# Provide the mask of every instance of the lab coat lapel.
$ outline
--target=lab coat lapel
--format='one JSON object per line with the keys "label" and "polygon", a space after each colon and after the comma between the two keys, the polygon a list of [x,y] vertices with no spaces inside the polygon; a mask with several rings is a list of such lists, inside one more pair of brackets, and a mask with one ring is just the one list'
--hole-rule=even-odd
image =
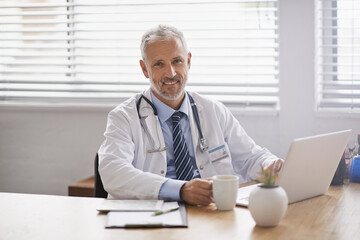
{"label": "lab coat lapel", "polygon": [[[195,156],[198,149],[197,149],[199,145],[199,134],[196,123],[195,119],[194,114],[191,107],[190,100],[188,103],[191,110],[189,111],[190,113],[190,123],[192,138],[193,146],[195,154]],[[199,115],[200,121],[200,126],[202,121],[202,120],[200,116],[202,115],[200,114],[203,108],[203,106],[198,104],[195,100],[194,100],[196,104]]]}
{"label": "lab coat lapel", "polygon": [[[140,109],[141,115],[145,122],[148,128],[149,133],[153,140],[155,149],[162,148],[165,146],[164,138],[163,135],[158,117],[154,114],[152,107],[144,100],[142,100],[140,107]],[[151,102],[151,97],[150,90],[147,90],[144,94]],[[165,159],[166,155],[166,151],[161,152]],[[152,145],[148,146],[148,150],[152,149]]]}

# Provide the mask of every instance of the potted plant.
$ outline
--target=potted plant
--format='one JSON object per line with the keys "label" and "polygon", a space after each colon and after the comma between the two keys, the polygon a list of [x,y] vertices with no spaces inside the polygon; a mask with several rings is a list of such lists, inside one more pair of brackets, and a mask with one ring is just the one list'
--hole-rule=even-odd
{"label": "potted plant", "polygon": [[250,193],[249,200],[249,205],[248,207],[253,218],[258,226],[267,227],[272,227],[277,225],[285,214],[287,208],[288,202],[287,194],[283,188],[275,184],[277,176],[274,169],[274,164],[273,164],[266,168],[261,165],[261,170],[260,175],[255,179],[261,183],[261,184]]}

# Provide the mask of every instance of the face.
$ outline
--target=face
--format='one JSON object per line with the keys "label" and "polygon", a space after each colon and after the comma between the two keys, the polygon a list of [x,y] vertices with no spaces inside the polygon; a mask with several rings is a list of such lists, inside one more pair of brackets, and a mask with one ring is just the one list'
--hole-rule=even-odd
{"label": "face", "polygon": [[174,37],[166,41],[158,41],[149,44],[146,50],[147,58],[146,63],[141,60],[140,64],[145,77],[150,78],[151,88],[154,94],[162,101],[166,104],[174,108],[179,107],[184,96],[184,89],[187,81],[188,71],[190,67],[191,53],[187,53],[179,39]]}

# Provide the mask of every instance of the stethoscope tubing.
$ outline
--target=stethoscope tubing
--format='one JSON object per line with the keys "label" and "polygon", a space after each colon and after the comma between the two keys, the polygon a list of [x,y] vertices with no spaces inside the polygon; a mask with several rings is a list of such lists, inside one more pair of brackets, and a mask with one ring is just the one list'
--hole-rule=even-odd
{"label": "stethoscope tubing", "polygon": [[141,119],[140,110],[140,104],[142,99],[144,99],[152,108],[155,116],[158,116],[158,113],[156,108],[154,104],[146,97],[145,97],[143,93],[142,93],[139,99],[137,100],[136,105],[137,111],[139,118],[140,119]]}
{"label": "stethoscope tubing", "polygon": [[204,137],[202,133],[202,130],[200,124],[200,119],[198,113],[197,107],[195,102],[190,94],[188,94],[191,106],[195,119],[195,120],[199,133],[201,139],[204,139]]}

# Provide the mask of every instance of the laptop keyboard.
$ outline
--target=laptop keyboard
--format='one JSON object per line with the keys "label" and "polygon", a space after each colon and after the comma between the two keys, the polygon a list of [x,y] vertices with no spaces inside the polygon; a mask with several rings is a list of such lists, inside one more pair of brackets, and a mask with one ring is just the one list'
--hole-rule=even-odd
{"label": "laptop keyboard", "polygon": [[248,206],[248,202],[249,196],[252,190],[256,188],[259,184],[253,184],[255,185],[251,185],[239,188],[237,198],[236,205],[243,206]]}

